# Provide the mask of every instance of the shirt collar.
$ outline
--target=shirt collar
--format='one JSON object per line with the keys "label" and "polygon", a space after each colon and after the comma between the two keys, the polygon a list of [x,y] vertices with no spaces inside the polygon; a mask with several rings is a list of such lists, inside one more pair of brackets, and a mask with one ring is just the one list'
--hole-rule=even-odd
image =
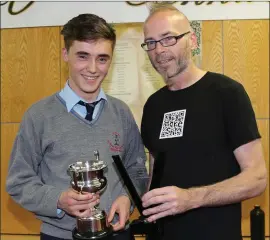
{"label": "shirt collar", "polygon": [[[64,88],[61,90],[60,95],[64,100],[66,103],[67,111],[70,112],[71,110],[80,100],[86,102],[86,101],[77,95],[70,87],[67,80]],[[101,99],[107,100],[106,94],[104,93],[103,89],[100,89],[100,91],[95,101],[97,101]]]}

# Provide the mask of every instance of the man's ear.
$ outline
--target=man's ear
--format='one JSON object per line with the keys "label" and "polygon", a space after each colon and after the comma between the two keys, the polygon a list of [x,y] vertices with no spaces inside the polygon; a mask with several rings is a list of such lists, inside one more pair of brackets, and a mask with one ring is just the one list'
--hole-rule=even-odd
{"label": "man's ear", "polygon": [[191,41],[191,50],[194,50],[198,48],[197,36],[196,36],[195,32],[192,32],[191,35],[191,39],[190,37]]}
{"label": "man's ear", "polygon": [[67,62],[68,62],[68,50],[66,48],[62,48],[62,56],[64,61]]}

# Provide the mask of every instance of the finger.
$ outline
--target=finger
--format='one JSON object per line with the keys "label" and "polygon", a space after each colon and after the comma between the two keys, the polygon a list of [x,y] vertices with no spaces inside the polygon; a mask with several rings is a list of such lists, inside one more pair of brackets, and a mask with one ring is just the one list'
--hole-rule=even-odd
{"label": "finger", "polygon": [[108,218],[108,222],[111,222],[113,220],[116,210],[116,208],[113,204],[112,206],[109,213]]}
{"label": "finger", "polygon": [[88,204],[92,204],[96,202],[96,201],[100,199],[94,198],[90,199],[92,200],[85,201],[81,202],[83,201],[79,201],[75,202],[78,204],[76,205]]}
{"label": "finger", "polygon": [[117,231],[121,229],[120,223],[118,222],[114,223],[116,224],[111,224],[113,228],[113,231]]}
{"label": "finger", "polygon": [[91,204],[95,204],[96,200],[99,200],[100,199],[99,196],[95,196],[97,195],[93,196],[90,200],[76,200],[71,198],[69,202],[69,206],[81,205],[85,205],[89,204],[87,205]]}
{"label": "finger", "polygon": [[73,191],[71,191],[69,196],[74,199],[78,201],[80,201],[89,200],[93,198],[94,194],[90,193],[84,194],[80,194]]}
{"label": "finger", "polygon": [[82,192],[81,195],[88,195],[86,194],[90,195],[89,194],[93,197],[100,198],[100,194],[94,193]]}
{"label": "finger", "polygon": [[79,201],[75,200],[73,201],[73,205],[84,205],[89,204],[97,200],[97,198],[92,198],[91,200],[83,201]]}
{"label": "finger", "polygon": [[88,204],[90,209],[94,208],[96,205],[100,203],[100,199],[99,198],[94,201],[92,201]]}
{"label": "finger", "polygon": [[157,214],[161,212],[168,211],[168,210],[173,211],[174,208],[172,203],[168,202],[166,202],[164,203],[159,205],[151,208],[149,208],[143,211],[143,214],[147,216],[150,215]]}
{"label": "finger", "polygon": [[155,214],[151,216],[148,218],[147,219],[148,222],[153,222],[157,220],[158,219],[162,218],[166,216],[172,215],[170,210],[166,210],[168,211],[161,212],[157,214]]}
{"label": "finger", "polygon": [[145,196],[142,197],[142,201],[145,202],[149,200],[151,198],[157,196],[166,194],[171,191],[171,187],[165,187],[161,188],[157,188],[150,191],[143,195]]}
{"label": "finger", "polygon": [[147,201],[143,202],[143,207],[147,208],[147,207],[155,204],[155,205],[167,202],[170,202],[172,200],[172,196],[168,194],[164,195],[155,196],[153,197],[148,199]]}
{"label": "finger", "polygon": [[94,206],[96,206],[100,201],[100,199],[96,199],[96,200],[86,204],[81,205],[83,204],[78,204],[73,206],[73,210],[76,211],[80,211],[94,208]]}
{"label": "finger", "polygon": [[125,215],[124,211],[120,211],[119,214],[119,227],[120,229],[124,228],[126,220],[126,213]]}

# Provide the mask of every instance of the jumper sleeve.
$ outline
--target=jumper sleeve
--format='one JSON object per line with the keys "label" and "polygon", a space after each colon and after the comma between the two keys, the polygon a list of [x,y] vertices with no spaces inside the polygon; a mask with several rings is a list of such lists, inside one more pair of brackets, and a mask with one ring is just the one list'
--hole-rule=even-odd
{"label": "jumper sleeve", "polygon": [[39,170],[39,165],[42,160],[42,153],[40,144],[41,140],[39,132],[35,130],[34,122],[29,112],[26,112],[22,121],[14,143],[10,159],[7,179],[6,180],[6,190],[14,200],[28,210],[38,215],[60,218],[63,217],[63,214],[57,214],[57,201],[61,194],[61,190],[55,188],[55,187],[44,184],[38,174]]}
{"label": "jumper sleeve", "polygon": [[147,189],[147,185],[149,178],[146,168],[146,156],[140,133],[138,127],[132,114],[128,108],[127,115],[127,130],[125,134],[127,141],[126,145],[127,147],[124,155],[124,159],[123,159],[125,167],[137,190],[140,195],[144,194]]}

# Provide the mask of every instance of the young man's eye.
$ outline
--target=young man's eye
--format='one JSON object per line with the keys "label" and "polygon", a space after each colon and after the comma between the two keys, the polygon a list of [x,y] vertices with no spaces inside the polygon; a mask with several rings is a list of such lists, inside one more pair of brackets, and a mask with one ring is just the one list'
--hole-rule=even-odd
{"label": "young man's eye", "polygon": [[99,58],[99,60],[101,63],[105,63],[109,60],[106,58]]}
{"label": "young man's eye", "polygon": [[79,55],[79,57],[78,55],[79,59],[84,59],[82,60],[87,59],[87,56],[85,55]]}

